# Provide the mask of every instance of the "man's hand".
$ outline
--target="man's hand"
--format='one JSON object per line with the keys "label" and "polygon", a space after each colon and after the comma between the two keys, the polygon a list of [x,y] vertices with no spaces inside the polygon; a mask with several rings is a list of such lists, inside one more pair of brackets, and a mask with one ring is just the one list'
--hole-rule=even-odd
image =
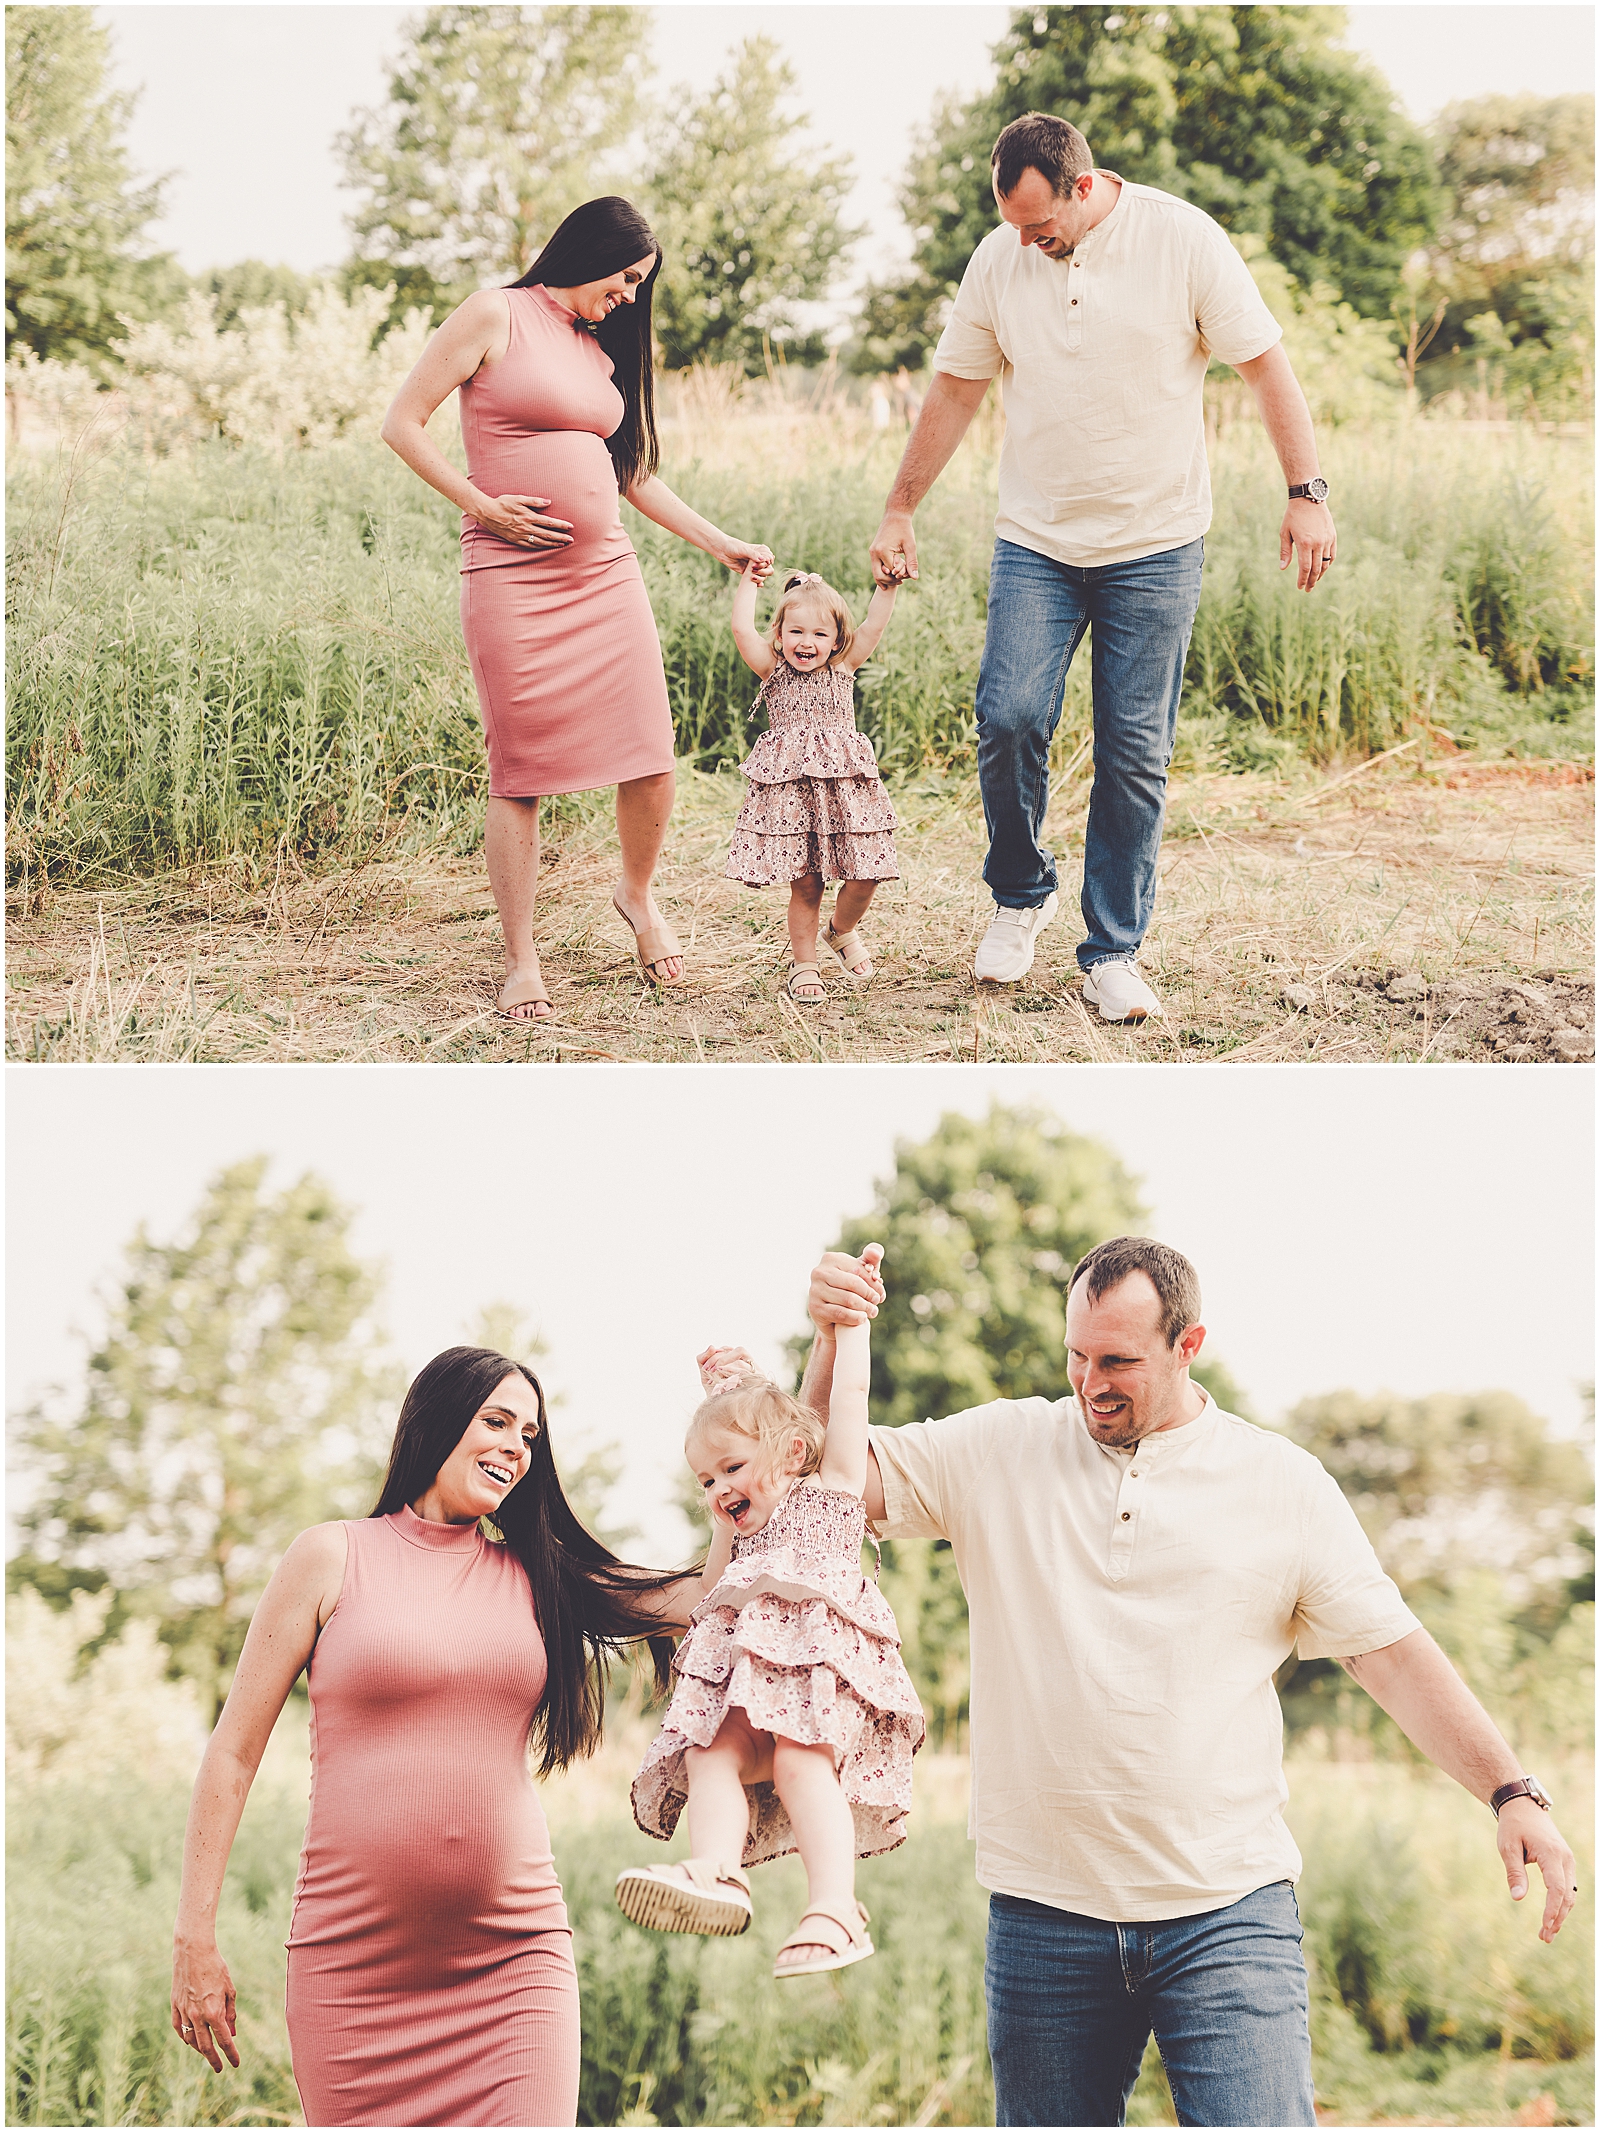
{"label": "man's hand", "polygon": [[1577,1891],[1575,1859],[1549,1812],[1523,1796],[1506,1802],[1497,1820],[1497,1845],[1504,1863],[1511,1897],[1520,1902],[1528,1891],[1527,1862],[1537,1865],[1545,1883],[1546,1895],[1539,1937],[1550,1944],[1575,1905]]}
{"label": "man's hand", "polygon": [[870,550],[870,557],[875,583],[885,586],[899,584],[918,576],[916,547],[911,512],[890,510],[886,512]]}
{"label": "man's hand", "polygon": [[1326,504],[1319,504],[1308,498],[1292,498],[1288,503],[1280,532],[1280,569],[1287,567],[1292,557],[1298,557],[1297,588],[1302,591],[1313,590],[1336,555],[1336,533],[1333,518]]}
{"label": "man's hand", "polygon": [[875,1317],[886,1291],[876,1269],[845,1253],[827,1252],[814,1270],[811,1278],[807,1306],[808,1314],[820,1331],[841,1325],[858,1326]]}

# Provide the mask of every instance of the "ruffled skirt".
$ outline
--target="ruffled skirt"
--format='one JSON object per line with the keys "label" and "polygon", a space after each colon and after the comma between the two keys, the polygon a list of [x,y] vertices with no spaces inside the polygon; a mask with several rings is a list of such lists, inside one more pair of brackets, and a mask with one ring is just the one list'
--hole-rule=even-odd
{"label": "ruffled skirt", "polygon": [[885,880],[899,878],[894,843],[896,813],[879,776],[871,742],[850,723],[805,718],[776,723],[760,738],[741,769],[750,786],[736,823],[725,874],[753,886],[773,886],[817,873],[823,880]]}
{"label": "ruffled skirt", "polygon": [[[887,1602],[855,1573],[861,1591],[852,1597],[831,1575],[823,1578],[771,1554],[761,1561],[737,1562],[699,1608],[674,1662],[677,1683],[667,1715],[635,1778],[632,1795],[636,1821],[648,1834],[671,1837],[687,1799],[685,1752],[712,1744],[730,1708],[742,1710],[753,1728],[829,1749],[854,1818],[857,1856],[892,1850],[904,1841],[913,1756],[925,1735],[922,1709],[901,1658]],[[772,1783],[750,1786],[751,1818],[742,1861],[747,1867],[795,1850],[793,1827]]]}

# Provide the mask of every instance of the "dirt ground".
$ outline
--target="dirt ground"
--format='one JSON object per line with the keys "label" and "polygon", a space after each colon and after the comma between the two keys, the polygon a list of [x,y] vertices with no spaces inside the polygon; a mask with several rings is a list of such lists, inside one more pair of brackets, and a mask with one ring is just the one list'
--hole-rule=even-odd
{"label": "dirt ground", "polygon": [[539,938],[556,1018],[531,1028],[494,1017],[499,931],[479,856],[390,858],[338,876],[187,874],[68,892],[19,889],[10,899],[8,1057],[26,1061],[398,1062],[659,1061],[1431,1061],[1574,1062],[1593,1058],[1592,772],[1578,765],[1445,759],[1424,765],[1404,753],[1333,776],[1287,784],[1241,774],[1173,783],[1155,924],[1140,962],[1167,1011],[1138,1030],[1108,1027],[1083,1005],[1074,948],[1087,778],[1079,774],[1054,795],[1048,837],[1062,866],[1063,904],[1028,979],[1013,988],[975,987],[970,959],[992,910],[979,876],[985,840],[973,785],[930,779],[898,792],[902,880],[883,889],[867,926],[879,973],[859,989],[834,972],[826,1005],[803,1012],[782,994],[787,961],[782,893],[745,890],[720,872],[742,789],[737,776],[685,776],[657,894],[685,942],[690,982],[660,995],[643,984],[609,900],[616,854],[601,799],[568,813],[548,834]]}

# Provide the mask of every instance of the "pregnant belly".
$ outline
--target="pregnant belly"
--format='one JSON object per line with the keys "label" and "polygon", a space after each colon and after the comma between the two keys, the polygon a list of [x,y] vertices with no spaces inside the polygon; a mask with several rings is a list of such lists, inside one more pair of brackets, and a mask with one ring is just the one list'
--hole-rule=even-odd
{"label": "pregnant belly", "polygon": [[326,1798],[315,1802],[301,1863],[290,1943],[301,1946],[358,1939],[376,1940],[427,1960],[490,1940],[523,1937],[529,1929],[565,1925],[566,1919],[543,1816],[535,1799],[514,1787],[509,1798],[484,1797],[440,1810],[438,1790],[412,1802],[391,1797],[388,1812],[379,1803],[383,1792],[369,1793],[352,1814],[337,1813]]}
{"label": "pregnant belly", "polygon": [[[567,549],[543,551],[555,560],[592,562],[631,551],[621,524],[614,465],[602,439],[587,431],[530,432],[513,440],[499,440],[491,458],[469,469],[469,478],[488,496],[515,495],[550,499],[540,514],[567,522],[572,527],[572,543]],[[526,560],[540,551],[502,539],[466,516],[462,526],[463,563],[468,566]]]}

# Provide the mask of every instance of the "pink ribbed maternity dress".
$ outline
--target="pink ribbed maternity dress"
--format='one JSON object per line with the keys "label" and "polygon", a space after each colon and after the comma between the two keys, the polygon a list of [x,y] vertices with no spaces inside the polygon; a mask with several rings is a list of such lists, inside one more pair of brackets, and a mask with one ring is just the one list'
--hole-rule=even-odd
{"label": "pink ribbed maternity dress", "polygon": [[459,387],[459,401],[469,477],[484,494],[548,497],[547,515],[572,523],[572,545],[539,551],[505,541],[467,517],[462,525],[462,625],[484,724],[492,795],[523,798],[593,789],[671,770],[673,733],[659,640],[637,557],[622,525],[614,467],[604,441],[624,418],[610,360],[576,318],[540,287],[508,289],[510,340],[506,354]]}
{"label": "pink ribbed maternity dress", "polygon": [[572,2126],[576,2117],[580,2023],[571,1936],[543,1814],[530,1780],[525,1752],[530,1718],[545,1688],[547,1665],[525,1572],[510,1550],[483,1539],[477,1527],[423,1521],[408,1510],[347,1524],[348,1562],[340,1597],[319,1638],[309,1667],[313,1789],[288,1943],[287,2015],[296,2080],[308,2126]]}

